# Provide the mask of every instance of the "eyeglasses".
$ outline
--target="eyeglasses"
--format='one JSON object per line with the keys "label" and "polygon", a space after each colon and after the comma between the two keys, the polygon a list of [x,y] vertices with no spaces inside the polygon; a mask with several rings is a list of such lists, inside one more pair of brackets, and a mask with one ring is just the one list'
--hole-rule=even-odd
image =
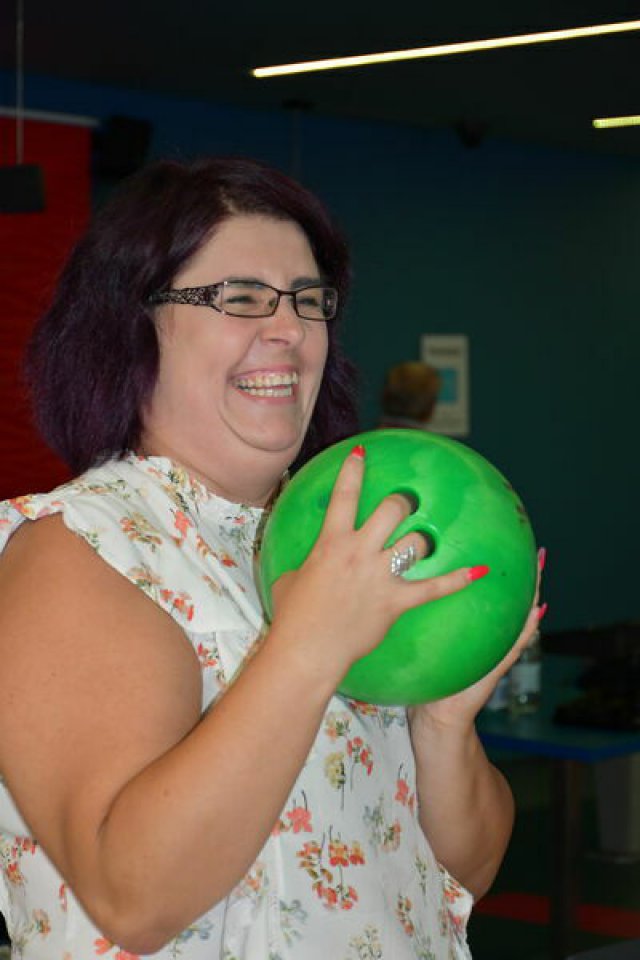
{"label": "eyeglasses", "polygon": [[231,316],[260,318],[274,315],[283,296],[291,297],[295,313],[302,319],[318,321],[329,321],[337,315],[338,293],[335,288],[321,284],[312,284],[293,290],[282,290],[258,281],[225,280],[208,286],[167,290],[153,294],[148,301],[153,304],[174,303],[209,307],[217,311]]}

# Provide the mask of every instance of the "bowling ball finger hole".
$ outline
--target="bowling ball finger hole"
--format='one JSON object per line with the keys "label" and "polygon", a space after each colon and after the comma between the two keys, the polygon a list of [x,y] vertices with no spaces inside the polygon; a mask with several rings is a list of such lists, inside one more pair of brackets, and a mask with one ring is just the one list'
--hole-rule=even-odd
{"label": "bowling ball finger hole", "polygon": [[430,532],[423,530],[417,530],[413,532],[423,541],[424,553],[422,559],[425,559],[432,556],[436,550],[436,542],[434,537]]}
{"label": "bowling ball finger hole", "polygon": [[409,507],[409,513],[412,514],[416,512],[419,506],[419,499],[414,492],[404,489],[399,489],[392,492],[406,500]]}

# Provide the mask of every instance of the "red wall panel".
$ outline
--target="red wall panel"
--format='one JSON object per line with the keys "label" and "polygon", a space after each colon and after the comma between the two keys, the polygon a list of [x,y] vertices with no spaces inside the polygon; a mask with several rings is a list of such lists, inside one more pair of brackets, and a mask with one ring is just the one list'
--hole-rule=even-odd
{"label": "red wall panel", "polygon": [[[90,214],[90,131],[84,127],[27,120],[24,137],[24,163],[37,163],[43,168],[46,194],[46,209],[40,213],[18,214],[0,214],[0,499],[25,493],[45,490],[68,478],[68,470],[45,445],[34,430],[21,371],[23,350],[35,321],[46,306],[65,258],[87,222]],[[14,135],[14,120],[0,118],[0,140],[6,144]]]}

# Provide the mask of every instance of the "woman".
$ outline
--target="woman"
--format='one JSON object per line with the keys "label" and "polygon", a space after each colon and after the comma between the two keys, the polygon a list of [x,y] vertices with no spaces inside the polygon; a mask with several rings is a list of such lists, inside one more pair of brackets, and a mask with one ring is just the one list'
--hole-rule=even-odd
{"label": "woman", "polygon": [[[17,957],[78,960],[101,956],[123,960],[141,956],[232,959],[468,957],[464,929],[472,898],[487,890],[504,853],[512,823],[512,798],[500,774],[488,763],[473,729],[475,715],[518,650],[491,676],[456,697],[413,710],[379,709],[333,696],[349,665],[377,645],[400,612],[458,589],[470,589],[482,566],[413,584],[392,575],[386,541],[409,508],[401,497],[389,497],[357,533],[353,524],[367,452],[356,447],[340,472],[320,539],[303,568],[276,583],[274,621],[266,631],[253,580],[253,547],[264,512],[290,464],[355,429],[349,369],[335,339],[349,274],[344,244],[317,200],[284,176],[249,160],[219,159],[190,166],[159,163],[139,173],[99,216],[70,259],[52,306],[30,345],[29,368],[42,430],[80,477],[52,494],[10,500],[0,514],[5,547],[0,563],[0,642],[6,694],[0,704],[0,834],[4,865],[3,906]],[[519,643],[526,643],[540,612],[533,608]],[[398,547],[423,552],[409,536]]]}

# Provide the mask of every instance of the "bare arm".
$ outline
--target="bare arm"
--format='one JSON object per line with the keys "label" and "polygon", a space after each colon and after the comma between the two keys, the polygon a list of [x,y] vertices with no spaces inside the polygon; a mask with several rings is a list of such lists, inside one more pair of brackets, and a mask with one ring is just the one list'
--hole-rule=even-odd
{"label": "bare arm", "polygon": [[[351,663],[377,645],[401,610],[463,587],[468,582],[465,570],[411,586],[391,577],[383,546],[406,510],[399,498],[387,500],[362,529],[353,531],[363,464],[349,456],[336,486],[321,538],[301,570],[280,579],[276,596],[277,614],[266,641],[214,708],[201,718],[201,678],[195,653],[173,620],[98,557],[55,516],[22,528],[15,534],[0,563],[0,654],[8,697],[0,698],[0,770],[33,832],[103,933],[133,953],[151,953],[159,948],[230,891],[257,857],[282,809],[314,739],[329,698]],[[189,871],[175,870],[181,862],[189,862]],[[34,583],[38,585],[37,602],[32,599]]]}
{"label": "bare arm", "polygon": [[503,859],[512,831],[514,816],[514,805],[511,791],[503,775],[489,761],[475,729],[475,717],[490,695],[499,679],[515,661],[538,625],[539,611],[535,605],[516,644],[504,660],[482,680],[458,694],[438,702],[418,707],[410,711],[410,727],[417,769],[417,782],[421,825],[437,858],[450,873],[478,899],[488,891]]}
{"label": "bare arm", "polygon": [[[197,659],[179,627],[137,589],[110,568],[55,518],[44,520],[17,532],[0,567],[2,593],[15,599],[2,614],[0,624],[5,684],[10,693],[0,708],[0,767],[32,831],[105,934],[134,952],[152,953],[229,891],[253,862],[277,819],[318,728],[335,679],[309,670],[303,659],[289,655],[285,644],[271,643],[251,660],[241,677],[209,714],[200,721],[201,681]],[[38,604],[26,600],[32,583],[39,583]],[[179,862],[190,863],[173,883]]]}
{"label": "bare arm", "polygon": [[439,862],[478,899],[485,894],[491,885],[505,853],[513,825],[514,805],[510,788],[499,771],[490,764],[474,730],[441,729],[425,720],[421,721],[412,721],[412,738],[418,763],[418,791],[421,825]]}

